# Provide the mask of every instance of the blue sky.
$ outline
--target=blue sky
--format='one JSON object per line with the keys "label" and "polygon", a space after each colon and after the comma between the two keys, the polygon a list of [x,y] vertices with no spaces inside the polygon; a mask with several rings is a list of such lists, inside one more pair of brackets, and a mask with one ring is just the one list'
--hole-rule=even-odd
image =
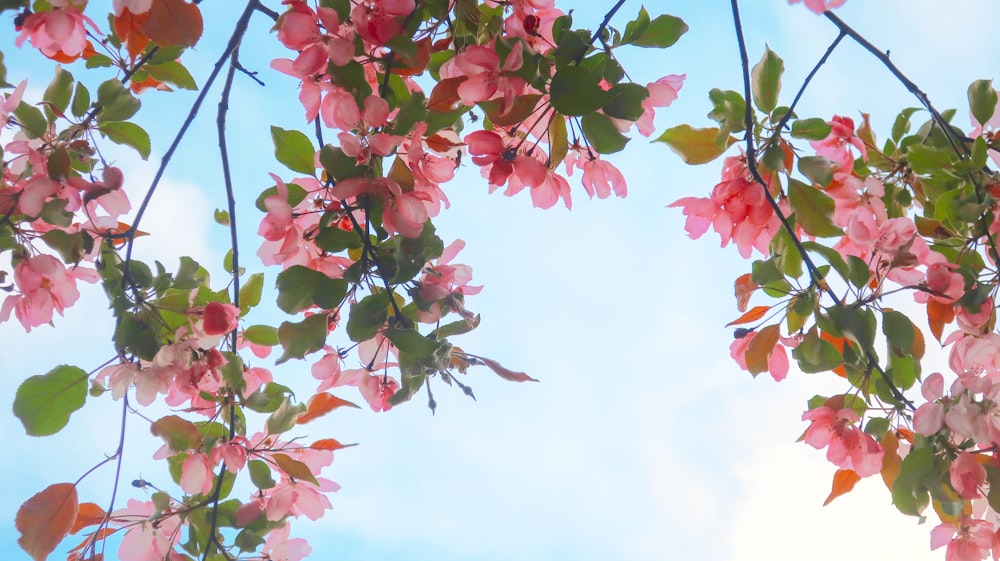
{"label": "blue sky", "polygon": [[[292,533],[310,538],[315,558],[490,561],[503,559],[646,560],[688,558],[700,561],[871,558],[942,559],[943,552],[928,552],[929,527],[896,513],[880,480],[864,480],[855,492],[821,508],[834,468],[816,451],[795,441],[806,426],[798,420],[809,396],[831,390],[825,378],[794,373],[782,384],[743,373],[727,356],[732,332],[722,326],[737,316],[731,282],[750,267],[730,248],[721,251],[714,233],[694,242],[685,238],[681,213],[665,206],[683,196],[704,196],[719,179],[719,163],[688,168],[666,147],[637,138],[615,160],[629,181],[629,198],[589,201],[574,181],[574,209],[534,210],[528,197],[490,196],[476,169],[468,169],[446,189],[453,207],[435,220],[440,236],[467,241],[459,261],[470,264],[485,290],[467,304],[484,317],[481,328],[457,344],[542,380],[539,384],[509,384],[482,370],[468,375],[477,403],[446,387],[437,388],[438,412],[432,417],[421,398],[383,415],[364,410],[338,412],[305,426],[310,436],[330,436],[362,445],[339,452],[327,475],[343,486],[331,499],[335,509],[319,522],[295,521]],[[968,83],[997,75],[1000,46],[980,22],[998,22],[1000,5],[988,0],[943,4],[930,0],[849,1],[837,14],[885,50],[940,108],[958,107],[957,124],[966,126]],[[170,169],[142,229],[151,232],[139,250],[170,265],[189,252],[220,276],[226,233],[212,222],[212,210],[223,206],[221,175],[215,162],[213,95]],[[686,19],[692,30],[667,52],[622,51],[630,76],[641,84],[671,73],[689,76],[679,99],[657,116],[660,129],[680,122],[706,127],[710,88],[742,89],[736,46],[726,1],[684,2],[648,1],[650,12],[666,11]],[[0,550],[7,559],[27,559],[14,545],[13,518],[19,504],[50,482],[71,481],[115,446],[118,409],[107,398],[94,400],[73,418],[72,429],[45,439],[28,438],[11,414],[0,415],[0,458],[8,484],[0,490]],[[251,205],[272,171],[290,178],[273,159],[267,126],[297,127],[302,115],[292,80],[269,69],[269,58],[285,55],[267,35],[268,22],[256,21],[242,61],[268,84],[264,89],[242,79],[233,98],[230,126],[247,268],[263,271],[255,257],[258,213]],[[86,299],[49,327],[25,335],[18,324],[0,324],[0,367],[14,384],[65,362],[91,368],[109,358],[110,321],[98,290],[88,290]],[[900,109],[918,104],[861,49],[847,40],[819,74],[798,113],[827,118],[869,112],[881,137]],[[766,43],[786,61],[784,103],[837,33],[825,19],[779,0],[756,0],[743,6],[750,59],[757,61]],[[233,19],[230,1],[204,2],[211,35],[183,59],[201,84]],[[163,147],[181,121],[185,95],[143,96],[143,116],[157,146]],[[165,479],[141,422],[131,422],[124,478]],[[11,77],[29,74],[36,94],[49,80],[30,53],[15,50],[10,35],[2,43]],[[136,202],[162,153],[155,149],[150,163],[113,149]],[[578,25],[597,26],[603,3],[568,1]],[[106,468],[80,487],[85,499],[105,503],[110,470]],[[283,380],[305,392],[313,387],[306,362],[280,369]],[[622,25],[639,10],[639,1],[627,0],[616,22]],[[278,271],[265,270],[269,287]]]}

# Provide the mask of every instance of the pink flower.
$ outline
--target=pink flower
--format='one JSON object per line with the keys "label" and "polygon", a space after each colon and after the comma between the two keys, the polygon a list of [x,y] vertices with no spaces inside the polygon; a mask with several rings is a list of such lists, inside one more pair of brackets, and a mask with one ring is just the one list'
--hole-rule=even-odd
{"label": "pink flower", "polygon": [[126,9],[133,14],[142,14],[148,12],[152,4],[152,0],[113,0],[113,11],[116,16],[121,15],[124,10]]}
{"label": "pink flower", "polygon": [[286,523],[282,527],[275,529],[268,533],[262,551],[266,558],[272,561],[300,561],[305,558],[312,552],[312,548],[304,538],[299,538],[289,539],[290,526]]}
{"label": "pink flower", "polygon": [[944,413],[944,406],[937,401],[943,397],[944,379],[941,373],[933,373],[924,380],[921,387],[921,392],[927,403],[922,404],[914,413],[913,421],[914,431],[919,434],[929,436],[938,432],[943,427]]}
{"label": "pink flower", "polygon": [[931,549],[937,549],[947,544],[946,555],[946,561],[980,561],[985,558],[999,546],[996,530],[990,522],[964,516],[954,523],[944,523],[934,528],[931,532]]}
{"label": "pink flower", "polygon": [[512,105],[515,97],[524,91],[527,82],[522,78],[510,74],[521,68],[523,61],[523,44],[519,41],[514,44],[501,67],[499,56],[495,49],[481,46],[469,46],[441,68],[442,78],[451,78],[466,77],[458,87],[457,92],[463,103],[470,106],[480,102],[496,98],[502,99],[500,112],[504,114]]}
{"label": "pink flower", "polygon": [[181,521],[178,515],[163,516],[155,521],[151,520],[156,510],[152,501],[142,502],[130,498],[125,509],[114,511],[111,516],[115,525],[128,528],[119,547],[118,556],[121,561],[162,561],[173,558],[172,550],[175,543],[179,542],[181,535]]}
{"label": "pink flower", "polygon": [[821,406],[803,413],[803,420],[813,421],[804,434],[804,441],[817,449],[827,448],[827,459],[842,469],[851,469],[863,478],[881,472],[884,451],[879,444],[869,435],[861,431],[857,426],[859,419],[858,414],[847,407],[838,411],[828,406]]}
{"label": "pink flower", "polygon": [[357,32],[365,41],[377,45],[382,45],[402,30],[401,16],[406,16],[415,10],[415,0],[367,0],[357,2],[350,14],[350,18]]}
{"label": "pink flower", "polygon": [[834,116],[832,121],[828,122],[832,129],[828,137],[820,141],[811,141],[810,145],[816,150],[816,154],[830,159],[837,164],[840,171],[849,173],[853,168],[854,156],[849,147],[854,147],[859,151],[863,159],[867,159],[866,149],[862,140],[854,134],[854,121],[848,117]]}
{"label": "pink flower", "polygon": [[[779,382],[786,378],[789,368],[789,362],[786,350],[782,343],[787,342],[795,343],[793,339],[782,338],[775,345],[769,353],[767,363],[768,371],[774,380]],[[750,343],[758,333],[752,331],[744,336],[736,339],[730,346],[730,352],[731,356],[743,370],[749,370],[746,361],[746,351]]]}
{"label": "pink flower", "polygon": [[964,499],[973,500],[981,497],[979,489],[986,481],[986,469],[979,463],[977,454],[965,452],[959,455],[952,463],[950,469],[950,483],[957,493]]}
{"label": "pink flower", "polygon": [[393,378],[383,374],[374,373],[362,377],[358,384],[358,387],[363,397],[368,403],[373,411],[378,412],[382,412],[390,410],[392,406],[388,401],[399,388],[399,383]]}
{"label": "pink flower", "polygon": [[14,280],[21,293],[7,296],[0,310],[0,321],[7,321],[12,310],[28,333],[34,327],[51,322],[54,310],[61,315],[66,308],[74,304],[80,296],[76,284],[76,277],[83,276],[83,272],[71,272],[55,257],[45,254],[27,258],[18,263],[14,270]]}
{"label": "pink flower", "polygon": [[[805,4],[809,9],[818,14],[821,14],[825,11],[842,6],[847,0],[805,0]],[[803,0],[789,0],[789,4],[796,4]]]}
{"label": "pink flower", "polygon": [[209,457],[203,453],[197,452],[189,455],[182,464],[181,472],[180,485],[183,491],[189,495],[193,495],[197,494],[206,495],[211,492],[214,480],[214,476],[212,468],[212,463]]}
{"label": "pink flower", "polygon": [[669,75],[647,84],[649,95],[642,103],[643,113],[636,122],[637,129],[644,136],[650,136],[654,131],[654,124],[655,108],[668,106],[676,99],[686,77],[685,75]]}
{"label": "pink flower", "polygon": [[19,48],[26,39],[46,56],[51,58],[60,56],[74,58],[82,54],[87,45],[87,32],[84,25],[89,25],[94,31],[101,33],[96,25],[91,19],[75,9],[68,8],[32,13],[25,18],[21,32],[15,42]]}

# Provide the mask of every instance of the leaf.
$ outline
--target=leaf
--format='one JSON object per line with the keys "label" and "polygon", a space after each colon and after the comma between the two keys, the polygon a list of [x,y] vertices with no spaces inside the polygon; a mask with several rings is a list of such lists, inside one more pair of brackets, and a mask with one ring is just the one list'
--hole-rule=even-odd
{"label": "leaf", "polygon": [[97,504],[90,502],[86,502],[79,505],[75,520],[70,532],[72,534],[76,534],[82,529],[94,525],[101,524],[107,516],[107,513]]}
{"label": "leaf", "polygon": [[201,12],[196,5],[180,0],[154,0],[148,14],[148,18],[142,26],[142,32],[159,46],[163,47],[175,45],[194,46],[202,35],[203,29],[203,21]]}
{"label": "leaf", "polygon": [[295,265],[281,272],[276,281],[276,286],[278,291],[277,302],[279,308],[289,314],[295,314],[316,305],[325,309],[331,309],[337,307],[345,297],[348,288],[347,282],[342,279],[333,279],[321,272],[299,265]]}
{"label": "leaf", "polygon": [[749,372],[754,375],[764,372],[768,370],[768,358],[776,345],[780,337],[780,327],[777,323],[766,327],[757,332],[757,333],[749,343],[745,352],[745,361]]}
{"label": "leaf", "polygon": [[52,553],[73,527],[79,509],[76,486],[70,483],[58,483],[50,486],[30,498],[20,506],[15,519],[15,526],[21,535],[18,539],[18,545],[36,561],[43,561]]}
{"label": "leaf", "polygon": [[338,440],[331,438],[319,440],[310,445],[310,449],[323,450],[328,450],[332,451],[355,446],[358,444],[341,444]]}
{"label": "leaf", "polygon": [[182,452],[194,449],[200,446],[203,438],[198,428],[194,423],[175,415],[169,415],[156,420],[150,427],[150,432],[155,436],[162,438],[170,450],[174,452]]}
{"label": "leaf", "polygon": [[388,308],[390,304],[390,294],[386,292],[379,292],[367,296],[360,301],[351,305],[346,329],[351,341],[360,342],[373,338],[388,318]]}
{"label": "leaf", "polygon": [[60,66],[56,66],[55,75],[43,94],[43,100],[50,105],[49,110],[54,109],[63,114],[69,106],[73,91],[74,79],[71,73],[65,70]]}
{"label": "leaf", "polygon": [[805,156],[798,159],[798,167],[799,171],[814,183],[822,187],[827,187],[833,181],[833,172],[835,165],[830,159],[820,156]]}
{"label": "leaf", "polygon": [[340,407],[346,406],[356,408],[361,408],[352,402],[340,398],[329,393],[324,392],[315,395],[310,398],[306,406],[306,412],[297,418],[296,423],[301,425],[320,417]]}
{"label": "leaf", "polygon": [[389,328],[383,334],[388,339],[400,350],[409,353],[418,359],[430,357],[441,345],[440,341],[426,337],[414,329],[393,328]]}
{"label": "leaf", "polygon": [[784,68],[783,60],[767,46],[761,59],[754,67],[751,74],[753,101],[757,108],[765,113],[770,113],[777,105],[781,84],[781,78]]}
{"label": "leaf", "polygon": [[282,322],[277,331],[278,339],[284,350],[282,356],[277,359],[276,364],[280,364],[292,358],[303,358],[308,354],[322,349],[326,341],[328,330],[328,314],[321,313],[312,315],[297,323],[289,322]]}
{"label": "leaf", "polygon": [[271,134],[274,146],[276,159],[291,170],[310,175],[315,175],[315,165],[314,160],[315,150],[309,138],[299,130],[288,130],[275,126],[271,126]]}
{"label": "leaf", "polygon": [[752,273],[746,273],[738,278],[734,283],[735,289],[735,295],[737,299],[737,307],[740,312],[745,312],[751,296],[759,287],[756,282],[754,282]]}
{"label": "leaf", "polygon": [[[745,313],[737,319],[725,325],[725,327],[753,322],[763,317],[771,308],[771,306],[757,306]],[[755,284],[753,288],[757,288]]]}
{"label": "leaf", "polygon": [[630,139],[619,131],[611,117],[600,113],[588,113],[581,118],[581,128],[583,133],[590,145],[595,151],[601,154],[610,154],[622,151]]}
{"label": "leaf", "polygon": [[104,123],[110,121],[125,121],[132,117],[139,110],[141,103],[135,96],[116,79],[110,79],[98,85],[97,102],[101,109],[97,116],[98,123]]}
{"label": "leaf", "polygon": [[822,338],[817,333],[815,328],[807,333],[797,347],[792,350],[792,355],[799,365],[800,370],[805,373],[816,373],[829,371],[843,364],[843,356],[834,344]]}
{"label": "leaf", "polygon": [[539,382],[535,379],[522,372],[517,372],[509,370],[496,361],[491,359],[480,357],[475,357],[502,378],[509,381],[522,382],[528,381]]}
{"label": "leaf", "polygon": [[44,115],[38,108],[21,101],[17,108],[14,111],[17,123],[28,138],[33,139],[42,137],[47,131],[48,125]]}
{"label": "leaf", "polygon": [[239,293],[240,311],[241,309],[240,317],[245,316],[251,309],[259,304],[261,299],[264,282],[264,277],[263,273],[255,273],[250,275],[240,288]]}
{"label": "leaf", "polygon": [[277,333],[277,329],[271,326],[263,325],[253,325],[246,328],[243,335],[246,340],[257,345],[274,346],[279,344]]}
{"label": "leaf", "polygon": [[550,149],[548,166],[550,170],[555,170],[564,159],[568,152],[568,135],[565,117],[555,115],[550,121],[548,128],[548,136]]}
{"label": "leaf", "polygon": [[681,19],[667,14],[663,14],[652,20],[645,28],[641,35],[631,43],[637,46],[651,48],[666,48],[672,46],[689,28],[685,22]]}
{"label": "leaf", "polygon": [[984,125],[993,117],[996,107],[998,99],[998,95],[992,84],[992,80],[977,80],[970,85],[968,89],[968,97],[971,111],[975,119],[980,125]]}
{"label": "leaf", "polygon": [[265,461],[255,459],[248,462],[248,467],[252,483],[259,489],[263,490],[273,488],[276,484],[272,477],[270,469]]}
{"label": "leaf", "polygon": [[101,133],[113,142],[117,144],[126,145],[135,149],[144,160],[148,159],[151,151],[151,143],[149,135],[143,128],[133,122],[119,121],[107,121],[99,124],[98,129]]}
{"label": "leaf", "polygon": [[832,126],[824,120],[819,118],[796,119],[792,124],[791,135],[794,138],[819,141],[825,139],[831,132]]}
{"label": "leaf", "polygon": [[830,493],[822,505],[827,506],[836,498],[847,493],[853,489],[855,485],[861,478],[855,471],[847,469],[839,469],[834,473],[832,488]]}
{"label": "leaf", "polygon": [[601,108],[613,99],[614,95],[602,89],[598,84],[599,80],[594,77],[586,68],[579,66],[568,66],[558,71],[553,77],[550,84],[550,104],[561,114],[569,116],[582,116],[593,112]]}
{"label": "leaf", "polygon": [[194,79],[188,70],[179,62],[175,60],[171,60],[153,65],[147,65],[143,67],[153,78],[159,81],[169,83],[179,88],[189,90],[197,90],[197,85]]}
{"label": "leaf", "polygon": [[296,460],[285,454],[280,453],[276,453],[271,456],[279,468],[287,475],[292,478],[309,482],[318,486],[319,484],[314,475],[306,464],[300,461]]}
{"label": "leaf", "polygon": [[84,405],[87,394],[87,373],[78,367],[63,365],[55,368],[46,374],[29,377],[21,384],[16,393],[13,408],[14,413],[21,421],[28,435],[35,436],[45,436],[54,434],[67,425],[71,413],[79,409]]}
{"label": "leaf", "polygon": [[615,97],[602,108],[603,113],[610,117],[632,121],[638,120],[642,115],[644,111],[641,103],[650,96],[649,91],[646,87],[633,83],[622,83],[614,86],[610,91]]}
{"label": "leaf", "polygon": [[791,179],[788,186],[790,206],[795,214],[796,222],[809,234],[820,237],[843,237],[844,231],[833,223],[833,217],[835,206],[833,199],[820,190]]}
{"label": "leaf", "polygon": [[892,493],[893,504],[904,514],[915,516],[920,516],[930,502],[925,480],[934,475],[935,468],[933,451],[929,448],[919,448],[911,451],[903,460],[893,486]]}
{"label": "leaf", "polygon": [[927,302],[927,308],[928,324],[932,333],[940,343],[943,332],[944,326],[952,322],[955,317],[955,309],[951,304],[938,302],[937,300],[932,299]]}
{"label": "leaf", "polygon": [[666,130],[653,141],[666,143],[670,148],[682,158],[685,163],[692,165],[698,165],[710,162],[718,157],[731,145],[738,140],[734,136],[724,136],[725,142],[720,146],[717,140],[720,134],[720,128],[701,128],[697,129],[685,124],[683,124]]}

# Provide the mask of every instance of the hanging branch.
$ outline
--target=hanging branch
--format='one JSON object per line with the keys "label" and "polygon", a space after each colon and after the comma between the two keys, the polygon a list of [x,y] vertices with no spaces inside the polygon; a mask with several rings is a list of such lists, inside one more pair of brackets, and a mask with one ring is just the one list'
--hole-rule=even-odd
{"label": "hanging branch", "polygon": [[[740,54],[744,86],[745,106],[744,122],[746,129],[744,137],[746,145],[745,149],[748,169],[754,181],[761,186],[769,204],[778,217],[783,228],[790,237],[808,272],[812,283],[817,286],[832,299],[837,307],[844,306],[843,302],[831,288],[805,249],[794,228],[782,211],[770,190],[760,174],[757,165],[753,133],[753,111],[751,103],[751,73],[738,4],[738,0],[731,0],[733,18]],[[874,370],[887,385],[894,398],[911,410],[916,408],[912,401],[906,398],[896,385],[891,381],[880,365],[873,349],[865,345],[863,350],[870,369]],[[829,49],[824,58],[830,53]]]}

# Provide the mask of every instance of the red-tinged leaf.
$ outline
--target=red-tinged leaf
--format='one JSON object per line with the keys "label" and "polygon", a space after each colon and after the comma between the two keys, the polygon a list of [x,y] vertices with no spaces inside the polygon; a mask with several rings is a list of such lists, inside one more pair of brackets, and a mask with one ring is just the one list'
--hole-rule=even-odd
{"label": "red-tinged leaf", "polygon": [[954,307],[950,304],[942,303],[932,299],[928,301],[927,306],[928,323],[932,333],[940,343],[943,333],[944,326],[952,322],[955,317]]}
{"label": "red-tinged leaf", "polygon": [[484,102],[483,105],[488,117],[493,124],[499,127],[504,127],[513,126],[525,122],[535,110],[538,103],[542,96],[539,94],[527,94],[515,97],[514,102],[503,114],[498,111],[503,103],[497,102]]}
{"label": "red-tinged leaf", "polygon": [[350,447],[357,446],[357,443],[349,444],[341,444],[338,440],[331,438],[323,439],[314,442],[310,447],[311,449],[322,450],[328,450],[332,451]]}
{"label": "red-tinged leaf", "polygon": [[734,283],[738,309],[741,312],[745,312],[747,308],[751,295],[760,287],[753,281],[751,272],[739,277]]}
{"label": "red-tinged leaf", "polygon": [[771,306],[757,306],[745,313],[737,319],[725,325],[725,327],[753,322],[763,317],[771,308]]}
{"label": "red-tinged leaf", "polygon": [[748,369],[751,374],[755,375],[768,370],[768,358],[780,338],[780,326],[776,324],[766,327],[758,331],[748,345],[745,354],[745,361]]}
{"label": "red-tinged leaf", "polygon": [[902,463],[902,460],[898,452],[898,438],[894,432],[890,430],[886,433],[881,442],[884,451],[881,475],[887,488],[891,493]]}
{"label": "red-tinged leaf", "polygon": [[902,438],[908,442],[912,445],[914,440],[914,433],[907,429],[901,427],[896,430],[897,436]]}
{"label": "red-tinged leaf", "polygon": [[18,539],[18,545],[36,561],[43,561],[52,552],[71,530],[77,517],[78,507],[77,491],[75,485],[70,483],[58,483],[50,486],[28,499],[18,510],[14,524],[21,535]]}
{"label": "red-tinged leaf", "polygon": [[428,110],[440,112],[448,112],[454,110],[456,105],[460,100],[457,90],[459,85],[468,78],[464,76],[459,77],[442,79],[435,86],[427,103]]}
{"label": "red-tinged leaf", "polygon": [[90,502],[80,503],[75,521],[70,531],[71,534],[76,534],[82,529],[86,527],[99,524],[103,522],[108,514],[97,504]]}
{"label": "red-tinged leaf", "polygon": [[290,477],[296,479],[309,482],[318,485],[315,475],[311,471],[306,464],[292,458],[285,454],[277,453],[271,456],[280,470]]}
{"label": "red-tinged leaf", "polygon": [[464,143],[452,140],[438,134],[435,134],[425,139],[428,147],[438,153],[444,153],[449,151],[454,148],[460,147],[465,145]]}
{"label": "red-tinged leaf", "polygon": [[340,398],[329,393],[324,392],[315,395],[310,398],[307,404],[306,412],[297,418],[296,424],[303,424],[320,417],[340,407],[346,406],[355,408],[359,408],[359,406],[349,401]]}
{"label": "red-tinged leaf", "polygon": [[149,38],[142,31],[142,27],[149,18],[149,12],[141,14],[132,14],[127,7],[123,9],[121,14],[114,17],[112,21],[112,27],[115,33],[126,45],[131,59],[134,60],[144,51],[149,42]]}
{"label": "red-tinged leaf", "polygon": [[203,437],[194,423],[175,415],[168,415],[152,423],[150,430],[153,435],[161,437],[170,449],[175,452],[182,452],[196,448],[201,445]]}
{"label": "red-tinged leaf", "polygon": [[499,364],[498,362],[491,359],[481,357],[477,357],[481,362],[492,370],[503,379],[510,381],[520,382],[531,381],[536,382],[539,381],[522,372],[516,372],[508,369]]}
{"label": "red-tinged leaf", "polygon": [[826,506],[836,498],[852,490],[856,484],[861,478],[854,470],[840,469],[834,474],[832,488],[831,492],[822,505]]}
{"label": "red-tinged leaf", "polygon": [[[849,343],[846,338],[835,336],[825,331],[820,331],[820,335],[821,339],[828,341],[843,355]],[[847,373],[844,365],[840,365],[832,369],[834,373],[843,378],[847,378]]]}
{"label": "red-tinged leaf", "polygon": [[148,13],[148,18],[141,28],[142,33],[159,46],[171,46],[175,45],[194,46],[202,35],[203,29],[203,21],[201,12],[197,6],[182,0],[154,0]]}

